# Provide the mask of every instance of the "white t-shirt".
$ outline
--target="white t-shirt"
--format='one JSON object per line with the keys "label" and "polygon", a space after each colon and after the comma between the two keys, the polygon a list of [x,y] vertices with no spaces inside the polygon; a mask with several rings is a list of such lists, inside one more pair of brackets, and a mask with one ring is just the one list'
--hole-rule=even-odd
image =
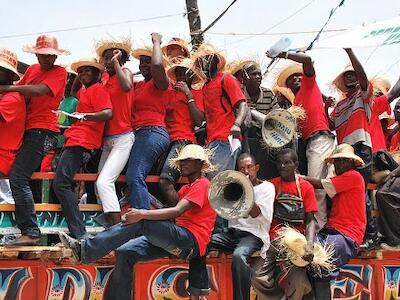
{"label": "white t-shirt", "polygon": [[244,231],[249,232],[256,236],[262,240],[264,244],[259,255],[263,258],[265,258],[266,251],[267,251],[270,245],[270,240],[269,233],[273,215],[273,208],[275,196],[275,189],[273,184],[265,180],[264,182],[256,186],[254,186],[255,202],[259,207],[261,211],[261,214],[255,218],[250,217],[237,219],[229,221],[229,227],[238,229]]}

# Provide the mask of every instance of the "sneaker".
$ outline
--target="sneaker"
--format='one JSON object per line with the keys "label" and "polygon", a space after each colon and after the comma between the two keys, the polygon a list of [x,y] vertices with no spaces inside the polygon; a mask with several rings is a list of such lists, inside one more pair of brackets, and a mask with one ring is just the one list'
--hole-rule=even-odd
{"label": "sneaker", "polygon": [[389,251],[400,251],[400,245],[392,246],[391,246],[386,243],[381,243],[380,245],[382,249]]}
{"label": "sneaker", "polygon": [[64,232],[60,231],[59,230],[58,235],[62,244],[67,248],[71,249],[72,253],[72,260],[76,263],[81,261],[81,245],[79,241],[78,240],[71,237],[67,234]]}

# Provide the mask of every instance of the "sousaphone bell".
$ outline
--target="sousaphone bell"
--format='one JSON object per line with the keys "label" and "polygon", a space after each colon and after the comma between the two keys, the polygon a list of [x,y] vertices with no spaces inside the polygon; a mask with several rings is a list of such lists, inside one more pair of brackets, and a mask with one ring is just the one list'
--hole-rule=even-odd
{"label": "sousaphone bell", "polygon": [[226,170],[216,175],[212,180],[208,191],[208,195],[211,206],[220,217],[229,220],[247,217],[254,203],[254,190],[251,181],[243,174],[237,171]]}

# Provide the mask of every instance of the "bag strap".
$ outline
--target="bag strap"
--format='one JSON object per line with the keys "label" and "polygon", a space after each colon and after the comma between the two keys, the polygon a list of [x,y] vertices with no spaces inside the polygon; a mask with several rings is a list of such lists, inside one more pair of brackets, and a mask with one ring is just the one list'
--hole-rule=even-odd
{"label": "bag strap", "polygon": [[229,104],[230,104],[232,108],[233,108],[230,101],[230,98],[224,87],[224,81],[227,74],[225,73],[224,72],[221,78],[221,87],[222,91],[220,101],[221,106],[225,112],[228,112],[228,110],[224,104],[223,98],[227,99]]}
{"label": "bag strap", "polygon": [[[295,182],[296,186],[299,196],[299,198],[303,199],[301,191],[300,184],[299,176],[296,173],[295,178]],[[281,178],[279,181],[278,187],[278,191],[276,197],[280,196],[281,192],[282,180]]]}

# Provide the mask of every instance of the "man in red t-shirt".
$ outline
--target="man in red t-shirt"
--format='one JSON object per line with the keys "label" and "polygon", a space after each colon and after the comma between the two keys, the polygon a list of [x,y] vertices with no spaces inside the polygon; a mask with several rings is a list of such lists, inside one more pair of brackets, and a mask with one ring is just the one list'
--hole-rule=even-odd
{"label": "man in red t-shirt", "polygon": [[[294,64],[281,71],[277,78],[277,85],[288,88],[295,94],[294,105],[302,107],[306,113],[306,118],[299,123],[302,138],[306,144],[307,170],[307,175],[316,178],[326,178],[328,174],[328,167],[324,161],[331,153],[335,142],[335,137],[329,129],[329,123],[325,113],[325,109],[322,94],[317,84],[315,70],[310,56],[304,54],[284,52],[278,54],[278,58],[286,58],[301,64]],[[327,221],[326,193],[322,190],[316,192],[319,210],[315,215],[318,227],[322,228]]]}
{"label": "man in red t-shirt", "polygon": [[85,225],[83,220],[83,216],[79,209],[76,195],[74,188],[73,178],[79,170],[88,160],[92,151],[101,147],[103,138],[103,133],[106,121],[112,117],[112,106],[109,93],[103,85],[99,83],[99,79],[104,67],[94,59],[81,59],[70,66],[78,75],[78,79],[82,85],[77,94],[77,98],[79,102],[75,112],[76,122],[68,129],[64,133],[65,139],[64,150],[57,165],[56,174],[53,183],[53,189],[62,207],[63,213],[66,219],[71,235],[76,238],[83,238],[86,234]]}
{"label": "man in red t-shirt", "polygon": [[40,237],[40,231],[37,224],[33,197],[29,182],[33,172],[39,169],[43,158],[49,151],[56,147],[57,141],[56,136],[59,132],[57,117],[52,110],[57,110],[64,93],[67,79],[67,71],[62,67],[54,65],[57,56],[69,53],[59,48],[55,37],[42,35],[36,39],[36,45],[23,47],[23,51],[36,54],[39,64],[31,65],[17,85],[6,85],[0,86],[0,92],[18,92],[25,96],[27,113],[24,138],[22,144],[10,173],[10,185],[16,206],[15,211],[16,224],[21,231],[21,236],[15,240],[9,242],[6,246],[36,245],[39,241]]}
{"label": "man in red t-shirt", "polygon": [[309,271],[313,281],[314,289],[317,299],[331,299],[330,280],[335,279],[339,274],[340,267],[346,264],[350,259],[356,255],[357,249],[363,241],[364,234],[366,227],[366,215],[364,195],[365,185],[362,176],[355,170],[356,166],[361,166],[364,162],[359,156],[355,155],[353,147],[347,144],[340,144],[326,161],[334,164],[336,176],[328,179],[321,179],[306,177],[305,179],[312,183],[316,189],[324,189],[332,200],[332,206],[327,223],[323,229],[317,235],[319,240],[322,244],[334,248],[334,256],[333,262],[337,268],[333,272],[329,273],[322,273],[322,278],[313,273],[311,269]]}
{"label": "man in red t-shirt", "polygon": [[[276,259],[279,247],[273,240],[277,238],[277,231],[281,226],[288,225],[297,229],[306,236],[307,244],[303,258],[306,262],[312,262],[314,255],[313,249],[316,223],[314,215],[318,210],[318,206],[313,186],[302,178],[296,175],[296,170],[299,164],[297,155],[293,149],[286,148],[280,151],[277,156],[277,168],[280,176],[271,180],[275,187],[275,204],[270,233],[270,238],[272,242],[267,252],[262,266],[256,272],[252,280],[253,287],[256,289],[258,295],[262,295],[267,299],[274,296],[273,300],[280,294],[280,299],[285,296],[294,299],[302,299],[297,297],[298,294],[306,293],[310,290],[297,289],[295,291],[289,283],[282,292],[275,275]],[[280,200],[288,199],[288,196],[295,197],[303,203],[303,207],[296,211],[296,219],[285,218],[286,222],[282,219],[284,216],[279,208]],[[288,279],[289,282],[293,281],[292,276],[298,273],[297,267],[293,266],[294,272],[289,272]]]}
{"label": "man in red t-shirt", "polygon": [[[5,92],[0,94],[0,176],[8,176],[8,175],[15,160],[17,152],[21,146],[25,129],[25,120],[26,116],[25,99],[19,92]],[[0,49],[0,85],[12,85],[14,81],[19,80],[19,75],[17,69],[18,59],[15,53],[6,49]]]}
{"label": "man in red t-shirt", "polygon": [[187,145],[182,150],[177,158],[170,160],[171,164],[179,169],[182,175],[188,178],[189,183],[181,188],[178,193],[179,199],[175,207],[154,210],[132,209],[124,216],[125,222],[111,227],[95,236],[78,241],[61,232],[59,234],[61,240],[65,246],[71,248],[76,259],[86,263],[97,260],[116,248],[116,260],[115,267],[106,292],[106,299],[131,300],[132,296],[133,267],[136,262],[147,261],[168,256],[172,254],[180,258],[189,260],[189,287],[190,299],[199,299],[200,295],[208,294],[209,290],[208,281],[208,276],[205,257],[206,247],[209,242],[214,225],[216,215],[209,202],[208,195],[209,180],[202,176],[202,172],[206,171],[212,167],[206,151],[200,145]]}

